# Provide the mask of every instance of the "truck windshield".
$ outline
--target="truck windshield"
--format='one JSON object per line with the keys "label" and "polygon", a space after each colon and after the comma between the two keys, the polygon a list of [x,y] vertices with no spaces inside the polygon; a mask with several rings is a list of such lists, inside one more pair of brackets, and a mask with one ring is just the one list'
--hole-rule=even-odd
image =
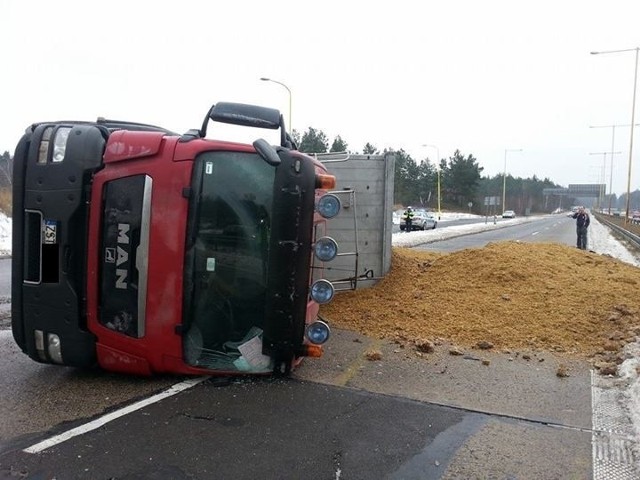
{"label": "truck windshield", "polygon": [[[261,337],[264,319],[265,299],[275,167],[269,165],[256,154],[237,152],[216,151],[201,154],[194,163],[185,266],[184,326],[183,341],[185,361],[192,365],[209,369],[239,371],[269,371],[268,357],[261,356]],[[246,353],[247,348],[253,348],[256,357]]]}

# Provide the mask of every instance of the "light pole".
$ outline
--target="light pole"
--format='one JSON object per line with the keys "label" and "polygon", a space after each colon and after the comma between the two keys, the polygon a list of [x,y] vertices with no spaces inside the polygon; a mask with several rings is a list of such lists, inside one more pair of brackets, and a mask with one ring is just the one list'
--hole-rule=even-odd
{"label": "light pole", "polygon": [[438,221],[441,217],[441,198],[440,175],[440,168],[439,164],[440,160],[439,149],[436,145],[424,144],[423,143],[423,147],[428,147],[435,148],[437,153],[436,165],[437,173],[437,191],[438,213]]}
{"label": "light pole", "polygon": [[272,82],[280,85],[285,88],[288,92],[289,98],[289,113],[288,117],[289,131],[293,131],[292,124],[292,93],[289,87],[285,84],[279,81],[264,77],[261,77],[260,80],[263,81]]}
{"label": "light pole", "polygon": [[507,152],[520,152],[523,150],[521,149],[505,149],[504,160],[503,186],[503,198],[502,200],[503,214],[506,209],[506,168]]}
{"label": "light pole", "polygon": [[634,78],[632,102],[631,124],[630,143],[628,167],[627,190],[625,224],[629,221],[630,191],[632,165],[633,143],[634,130],[633,126],[635,121],[635,111],[636,89],[637,82],[638,60],[640,49],[640,47],[636,47],[632,49],[628,49],[607,51],[591,52],[592,55],[602,54],[617,53],[635,51],[635,61]]}
{"label": "light pole", "polygon": [[[616,127],[627,127],[632,125],[625,125],[617,124],[619,125],[613,124],[615,125],[591,126],[588,128],[612,128],[612,133],[611,156],[610,174],[609,191],[609,197],[608,214],[611,215],[611,208],[613,191],[612,190],[613,166],[613,159],[615,140],[615,131]],[[640,125],[640,124],[635,124],[634,127]],[[619,151],[615,153],[620,153]]]}
{"label": "light pole", "polygon": [[[606,156],[608,152],[591,152],[590,155],[603,155],[603,162],[602,169],[601,173],[602,183],[600,183],[598,205],[601,212],[602,210],[602,203],[606,194]],[[613,162],[613,155],[623,153],[621,152],[615,152],[611,152],[611,165]],[[609,195],[611,200],[611,185]],[[609,215],[610,213],[610,207],[609,205]]]}

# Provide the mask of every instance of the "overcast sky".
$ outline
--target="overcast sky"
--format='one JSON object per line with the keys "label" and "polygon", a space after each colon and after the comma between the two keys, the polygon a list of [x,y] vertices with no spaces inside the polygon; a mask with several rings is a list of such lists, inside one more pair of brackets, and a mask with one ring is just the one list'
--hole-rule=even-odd
{"label": "overcast sky", "polygon": [[[506,149],[523,149],[507,153],[506,171],[514,176],[548,178],[564,186],[573,183],[610,182],[612,144],[613,128],[588,128],[603,125],[628,125],[615,129],[612,182],[614,193],[627,192],[635,52],[590,56],[590,52],[640,47],[640,0],[433,1],[354,2],[326,0],[322,2],[288,1],[113,1],[108,2],[0,0],[0,61],[4,71],[0,93],[0,151],[13,150],[26,125],[38,121],[65,119],[93,120],[98,116],[156,124],[180,132],[199,127],[210,105],[219,101],[255,103],[280,109],[288,120],[289,97],[285,87],[258,79],[266,76],[285,83],[292,91],[292,124],[300,132],[312,127],[324,131],[331,140],[339,134],[353,151],[361,151],[367,141],[380,148],[404,149],[416,159],[436,158],[435,144],[441,157],[450,156],[455,149],[475,156],[487,176],[503,173]],[[247,133],[212,124],[209,135],[245,141]],[[640,161],[634,153],[630,190],[640,187]],[[640,151],[640,129],[637,133],[636,152]]]}

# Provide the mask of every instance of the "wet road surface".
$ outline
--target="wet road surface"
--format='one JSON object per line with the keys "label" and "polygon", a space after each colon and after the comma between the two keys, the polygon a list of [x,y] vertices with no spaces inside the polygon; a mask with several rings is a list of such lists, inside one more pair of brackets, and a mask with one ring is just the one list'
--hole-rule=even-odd
{"label": "wet road surface", "polygon": [[[636,478],[629,439],[631,432],[615,428],[611,408],[620,401],[616,385],[603,379],[594,379],[587,362],[569,362],[549,354],[528,355],[470,351],[460,356],[450,356],[446,345],[438,346],[433,354],[420,356],[395,344],[345,331],[335,331],[322,359],[307,359],[290,379],[252,378],[208,379],[187,390],[119,417],[95,429],[35,453],[26,453],[24,449],[76,427],[161,392],[185,378],[181,377],[140,378],[36,364],[18,351],[7,329],[0,333],[0,478],[64,479],[79,478],[157,479],[260,478],[352,479],[589,478]],[[383,355],[379,361],[367,361],[365,353],[374,348]],[[555,375],[560,361],[567,366],[570,375],[564,379]],[[609,400],[599,412],[593,391]]]}
{"label": "wet road surface", "polygon": [[[396,346],[349,332],[336,332],[324,358],[306,361],[291,379],[209,379],[184,392],[118,418],[101,427],[34,454],[22,451],[43,439],[82,424],[101,413],[165,388],[172,379],[139,379],[49,367],[14,359],[22,373],[15,379],[32,385],[19,391],[11,412],[4,410],[29,432],[17,437],[4,431],[0,454],[0,478],[199,478],[415,479],[420,478],[591,478],[591,416],[589,370],[582,364],[571,365],[571,377],[561,379],[555,376],[556,360],[550,356],[532,362],[498,353],[485,366],[472,354],[452,358],[444,346],[428,358],[421,358]],[[382,351],[381,361],[365,361],[363,353],[372,347]],[[43,411],[48,412],[48,422],[38,423]]]}

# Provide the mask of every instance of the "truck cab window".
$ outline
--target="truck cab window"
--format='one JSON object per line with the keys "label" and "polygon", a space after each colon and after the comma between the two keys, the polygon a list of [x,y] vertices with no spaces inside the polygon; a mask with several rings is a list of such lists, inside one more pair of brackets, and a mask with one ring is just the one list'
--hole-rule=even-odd
{"label": "truck cab window", "polygon": [[235,365],[240,356],[238,345],[261,332],[264,313],[273,190],[275,168],[262,160],[257,154],[219,151],[202,153],[196,160],[194,167],[189,232],[191,247],[187,250],[185,276],[190,276],[185,282],[185,315],[185,360],[195,366],[237,368],[242,369],[242,365]]}

